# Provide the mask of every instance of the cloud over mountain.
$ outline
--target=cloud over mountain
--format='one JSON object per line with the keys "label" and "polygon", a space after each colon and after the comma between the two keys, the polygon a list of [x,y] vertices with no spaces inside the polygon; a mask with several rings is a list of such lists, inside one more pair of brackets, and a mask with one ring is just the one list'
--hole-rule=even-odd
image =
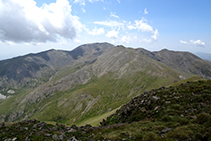
{"label": "cloud over mountain", "polygon": [[190,44],[191,43],[195,45],[201,46],[205,46],[205,43],[203,41],[199,40],[193,41],[195,40],[190,40]]}
{"label": "cloud over mountain", "polygon": [[190,44],[200,46],[205,46],[205,42],[204,42],[200,40],[190,40],[190,42],[185,41],[181,40],[180,41],[181,44],[186,44],[186,45]]}
{"label": "cloud over mountain", "polygon": [[106,37],[110,38],[114,38],[114,39],[118,38],[118,33],[120,32],[113,30],[109,31],[108,30],[108,34],[107,32]]}
{"label": "cloud over mountain", "polygon": [[77,16],[73,16],[71,13],[72,10],[69,4],[68,0],[58,0],[54,3],[48,5],[44,3],[42,7],[37,7],[35,0],[6,0],[8,1],[2,0],[4,1],[0,1],[0,42],[21,42],[34,43],[45,42],[49,41],[56,42],[63,38],[69,39],[73,39],[76,35],[76,31],[80,29],[82,26]]}

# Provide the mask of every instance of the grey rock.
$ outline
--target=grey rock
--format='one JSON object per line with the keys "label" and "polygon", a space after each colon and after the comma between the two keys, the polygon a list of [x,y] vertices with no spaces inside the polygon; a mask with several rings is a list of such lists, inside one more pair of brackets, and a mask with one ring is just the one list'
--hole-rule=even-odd
{"label": "grey rock", "polygon": [[161,134],[166,133],[169,131],[174,130],[171,128],[168,128],[164,129],[160,132]]}
{"label": "grey rock", "polygon": [[16,137],[12,139],[12,141],[16,141],[18,139]]}
{"label": "grey rock", "polygon": [[29,141],[30,140],[27,136],[25,139],[25,141]]}
{"label": "grey rock", "polygon": [[151,103],[150,99],[147,104],[148,105],[152,104]]}
{"label": "grey rock", "polygon": [[52,139],[57,141],[58,139],[59,141],[59,138],[57,134],[54,134],[52,137]]}
{"label": "grey rock", "polygon": [[66,132],[70,133],[78,131],[77,130],[72,128]]}
{"label": "grey rock", "polygon": [[43,135],[47,136],[45,137],[50,137],[52,135],[48,133],[47,133]]}
{"label": "grey rock", "polygon": [[56,131],[56,127],[53,127],[52,130],[55,131]]}
{"label": "grey rock", "polygon": [[74,135],[72,138],[71,136],[71,141],[78,141],[75,137]]}
{"label": "grey rock", "polygon": [[152,96],[151,99],[154,103],[155,102],[160,99],[160,97],[154,96]]}
{"label": "grey rock", "polygon": [[24,127],[25,130],[28,130],[28,127]]}
{"label": "grey rock", "polygon": [[59,139],[61,140],[64,140],[64,135],[59,135]]}

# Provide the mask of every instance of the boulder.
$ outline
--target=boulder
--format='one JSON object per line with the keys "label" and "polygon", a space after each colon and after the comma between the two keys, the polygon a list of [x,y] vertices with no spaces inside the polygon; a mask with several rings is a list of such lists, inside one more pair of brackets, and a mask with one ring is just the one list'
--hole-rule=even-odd
{"label": "boulder", "polygon": [[57,134],[54,134],[52,137],[53,140],[58,141],[59,139],[59,138]]}

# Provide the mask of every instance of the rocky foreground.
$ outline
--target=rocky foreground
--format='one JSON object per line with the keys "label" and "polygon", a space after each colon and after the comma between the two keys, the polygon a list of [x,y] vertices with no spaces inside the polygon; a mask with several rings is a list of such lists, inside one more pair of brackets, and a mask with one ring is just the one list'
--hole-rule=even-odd
{"label": "rocky foreground", "polygon": [[207,141],[211,140],[211,80],[207,81],[190,82],[177,86],[173,86],[166,88],[162,87],[162,88],[145,92],[139,96],[134,98],[130,102],[123,106],[113,115],[101,122],[101,126],[97,127],[93,127],[89,125],[78,127],[75,125],[68,127],[63,124],[52,125],[38,120],[25,120],[14,123],[0,123],[0,140],[10,141],[21,140],[29,141],[34,140],[67,140],[65,141],[89,140],[93,141],[98,140],[150,140],[176,140],[181,141],[185,140],[190,141],[200,140]]}

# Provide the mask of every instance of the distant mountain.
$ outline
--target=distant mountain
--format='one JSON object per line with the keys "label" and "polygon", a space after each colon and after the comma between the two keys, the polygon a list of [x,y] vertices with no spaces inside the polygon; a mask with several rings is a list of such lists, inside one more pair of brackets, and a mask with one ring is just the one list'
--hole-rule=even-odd
{"label": "distant mountain", "polygon": [[[141,48],[138,49],[126,48],[122,46],[116,46],[106,43],[97,43],[93,44],[88,44],[80,46],[72,51],[60,51],[52,50],[36,54],[31,54],[9,60],[5,60],[0,63],[5,69],[1,69],[1,81],[2,87],[0,92],[5,95],[5,92],[10,97],[0,102],[0,120],[5,121],[14,121],[29,118],[36,118],[43,121],[60,122],[70,124],[74,123],[79,124],[83,124],[93,118],[95,122],[100,120],[103,116],[111,114],[114,110],[134,97],[142,93],[146,90],[150,90],[164,86],[168,86],[174,83],[196,75],[208,79],[211,77],[211,63],[201,59],[193,54],[186,52],[176,52],[167,50],[163,50],[158,52],[151,52]],[[8,91],[13,92],[14,89],[18,89],[19,95],[8,94]],[[34,83],[33,87],[30,86]]]}
{"label": "distant mountain", "polygon": [[206,78],[211,79],[211,67],[210,62],[205,61],[200,58],[197,56],[188,52],[180,52],[170,51],[165,49],[158,52],[154,52],[155,55],[158,59],[161,62],[179,71],[182,71],[186,73],[193,74],[200,76],[204,78]]}
{"label": "distant mountain", "polygon": [[[13,88],[17,89],[27,87],[34,88],[46,82],[60,70],[64,67],[67,66],[74,66],[76,61],[81,63],[84,64],[90,63],[95,60],[101,54],[110,48],[114,46],[112,45],[107,43],[101,44],[98,43],[94,44],[88,44],[80,46],[77,48],[71,51],[51,50],[43,52],[36,54],[30,54],[6,60],[0,61],[0,88],[6,88],[5,90],[10,89],[8,88]],[[4,93],[6,92],[1,91]]]}
{"label": "distant mountain", "polygon": [[196,55],[205,60],[210,61],[211,61],[211,54],[207,53],[202,53],[198,52],[197,54],[196,52]]}
{"label": "distant mountain", "polygon": [[210,62],[203,60],[197,56],[191,53],[187,52],[170,51],[166,49],[164,49],[160,51],[154,52],[150,52],[144,49],[136,49],[151,58],[160,62],[174,69],[175,70],[189,74],[194,74],[200,76],[204,78],[209,79],[211,78],[211,67]]}

